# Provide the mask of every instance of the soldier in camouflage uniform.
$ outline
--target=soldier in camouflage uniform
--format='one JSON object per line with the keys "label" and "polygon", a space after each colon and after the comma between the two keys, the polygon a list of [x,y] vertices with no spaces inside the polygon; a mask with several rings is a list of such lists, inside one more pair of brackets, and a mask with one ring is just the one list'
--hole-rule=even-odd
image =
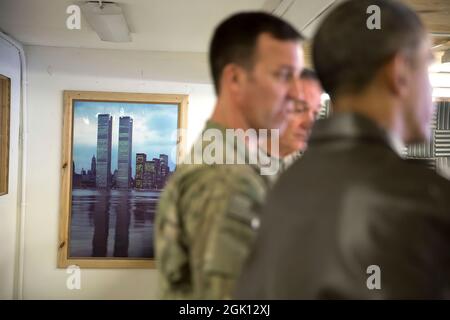
{"label": "soldier in camouflage uniform", "polygon": [[[254,150],[247,147],[238,149],[239,138],[220,140],[224,158],[231,154],[244,161],[244,164],[197,163],[193,160],[198,152],[203,153],[210,142],[202,139],[195,143],[189,156],[190,164],[180,164],[167,184],[159,203],[156,219],[155,232],[156,258],[161,299],[222,299],[231,298],[237,277],[253,243],[259,224],[259,208],[271,183],[271,176],[262,175],[259,164],[250,164],[248,160]],[[288,112],[299,95],[299,75],[303,65],[302,53],[300,45],[301,36],[294,28],[278,18],[264,13],[241,13],[228,18],[215,31],[210,50],[210,61],[215,88],[218,97],[215,109],[203,132],[221,132],[226,138],[225,129],[274,129],[282,127]]]}

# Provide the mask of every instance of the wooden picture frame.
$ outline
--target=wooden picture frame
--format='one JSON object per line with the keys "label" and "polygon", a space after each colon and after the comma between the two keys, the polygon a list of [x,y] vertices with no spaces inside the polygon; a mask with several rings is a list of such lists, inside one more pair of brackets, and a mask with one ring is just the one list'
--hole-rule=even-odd
{"label": "wooden picture frame", "polygon": [[0,74],[0,196],[8,194],[9,159],[10,128],[10,98],[11,82],[9,78]]}
{"label": "wooden picture frame", "polygon": [[[165,182],[185,153],[188,95],[105,92],[77,91],[64,91],[64,116],[61,177],[61,199],[58,256],[58,268],[65,268],[71,265],[76,265],[82,268],[154,268],[153,225],[156,203]],[[169,129],[175,132],[168,135]]]}

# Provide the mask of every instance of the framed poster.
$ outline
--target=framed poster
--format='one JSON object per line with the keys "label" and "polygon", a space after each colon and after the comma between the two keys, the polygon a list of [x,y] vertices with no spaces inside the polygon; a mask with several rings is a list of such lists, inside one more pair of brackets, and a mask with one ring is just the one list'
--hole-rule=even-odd
{"label": "framed poster", "polygon": [[0,74],[0,196],[4,195],[8,193],[8,184],[9,162],[9,145],[10,123],[10,79]]}
{"label": "framed poster", "polygon": [[64,268],[70,265],[76,265],[82,268],[154,268],[153,228],[157,203],[161,192],[184,152],[185,138],[182,133],[186,128],[186,114],[189,96],[154,94],[105,92],[64,91],[64,111],[60,229],[58,256],[58,267]]}

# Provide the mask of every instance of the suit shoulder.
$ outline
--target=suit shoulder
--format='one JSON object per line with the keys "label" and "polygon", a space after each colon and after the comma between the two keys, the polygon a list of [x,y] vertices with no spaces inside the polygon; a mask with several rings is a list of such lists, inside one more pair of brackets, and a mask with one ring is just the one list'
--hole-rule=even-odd
{"label": "suit shoulder", "polygon": [[428,208],[429,212],[443,213],[446,217],[450,212],[450,181],[441,176],[422,162],[408,159],[396,158],[383,164],[381,170],[374,172],[366,183],[372,191],[378,194],[387,196],[398,204],[403,203],[411,203],[415,204],[417,208]]}
{"label": "suit shoulder", "polygon": [[402,172],[408,180],[410,179],[420,183],[418,184],[431,184],[435,186],[444,190],[450,190],[450,181],[437,173],[436,171],[426,166],[421,160],[411,159],[402,159],[400,163],[402,167]]}

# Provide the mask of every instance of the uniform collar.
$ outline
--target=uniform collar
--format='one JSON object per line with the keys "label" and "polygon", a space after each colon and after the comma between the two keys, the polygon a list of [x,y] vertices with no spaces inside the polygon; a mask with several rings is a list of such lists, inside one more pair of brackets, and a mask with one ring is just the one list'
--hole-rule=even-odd
{"label": "uniform collar", "polygon": [[380,143],[386,145],[401,157],[403,156],[405,147],[400,138],[391,132],[388,132],[379,126],[372,120],[358,113],[352,112],[340,112],[334,114],[329,118],[317,121],[314,127],[311,135],[310,142],[312,144],[329,140],[358,139]]}
{"label": "uniform collar", "polygon": [[[275,160],[278,164],[278,172],[282,171],[283,162],[281,159],[273,157],[267,154],[263,149],[258,147],[251,151],[246,143],[242,137],[237,137],[233,142],[233,139],[227,139],[227,128],[220,124],[211,120],[208,120],[202,133],[202,136],[208,129],[215,129],[220,131],[224,140],[223,139],[224,147],[224,152],[227,153],[229,152],[236,155],[237,163],[243,164],[247,164],[254,168],[259,174],[262,168],[268,166],[267,163],[268,157],[271,164]],[[253,152],[252,156],[256,157],[258,163],[251,163],[250,158],[250,152]],[[275,180],[278,175],[267,175],[266,177],[270,180]],[[203,141],[203,146],[207,145],[210,142]],[[261,159],[265,159],[265,163],[261,163]],[[243,148],[239,148],[240,145]]]}

